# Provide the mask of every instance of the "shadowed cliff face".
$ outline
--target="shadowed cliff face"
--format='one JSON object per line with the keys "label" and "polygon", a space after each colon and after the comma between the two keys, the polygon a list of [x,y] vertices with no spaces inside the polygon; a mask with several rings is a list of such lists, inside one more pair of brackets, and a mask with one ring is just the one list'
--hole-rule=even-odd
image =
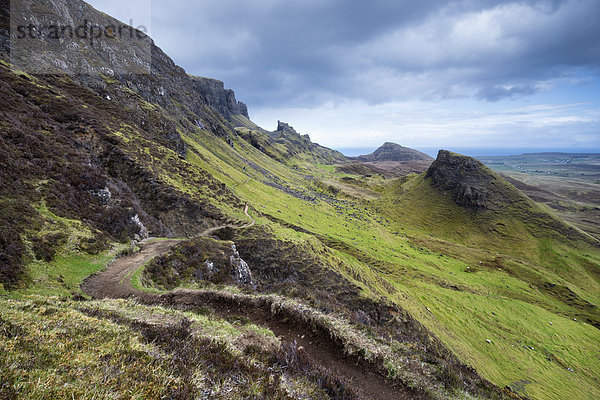
{"label": "shadowed cliff face", "polygon": [[450,193],[457,204],[463,207],[479,210],[496,209],[506,204],[512,203],[516,200],[522,200],[526,198],[518,190],[479,161],[467,156],[461,155],[444,150],[440,150],[437,157],[428,170],[426,174],[432,181],[432,185],[436,188]]}
{"label": "shadowed cliff face", "polygon": [[[159,48],[150,37],[139,31],[129,34],[129,26],[99,11],[80,0],[56,0],[46,1],[21,0],[11,3],[11,9],[2,9],[2,20],[11,20],[10,62],[29,73],[67,73],[78,82],[107,98],[116,100],[120,94],[111,83],[119,83],[118,89],[133,91],[149,102],[158,104],[176,117],[183,117],[193,122],[202,120],[206,113],[205,106],[211,107],[225,118],[240,114],[248,117],[247,107],[235,99],[234,91],[225,89],[223,82],[217,80],[190,76]],[[89,37],[83,38],[78,35],[58,34],[61,38],[53,39],[53,33],[46,28],[53,25],[75,30],[81,26],[104,28],[115,27],[121,34],[114,38],[102,35],[94,41]],[[29,40],[29,26],[33,26],[33,33],[42,32],[43,40]],[[185,110],[180,105],[185,103]]]}
{"label": "shadowed cliff face", "polygon": [[223,82],[215,79],[196,77],[192,77],[194,86],[198,93],[201,93],[206,104],[214,108],[222,115],[226,117],[229,117],[233,115],[242,115],[249,119],[247,107],[244,103],[236,100],[234,91],[230,89],[225,89]]}

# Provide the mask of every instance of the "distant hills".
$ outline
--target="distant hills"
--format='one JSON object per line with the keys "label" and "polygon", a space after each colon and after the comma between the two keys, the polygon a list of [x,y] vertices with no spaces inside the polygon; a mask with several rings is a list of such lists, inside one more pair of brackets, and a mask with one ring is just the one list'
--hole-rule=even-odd
{"label": "distant hills", "polygon": [[425,171],[429,166],[433,160],[428,154],[390,142],[386,142],[373,152],[369,154],[356,157],[348,157],[350,162],[340,165],[336,168],[338,172],[362,175],[380,175],[389,178],[404,176],[413,173],[420,173]]}
{"label": "distant hills", "polygon": [[396,161],[400,162],[409,161],[430,161],[434,159],[426,154],[416,150],[402,146],[392,142],[385,142],[385,143],[373,152],[374,153],[351,158],[354,160],[365,162],[388,161]]}

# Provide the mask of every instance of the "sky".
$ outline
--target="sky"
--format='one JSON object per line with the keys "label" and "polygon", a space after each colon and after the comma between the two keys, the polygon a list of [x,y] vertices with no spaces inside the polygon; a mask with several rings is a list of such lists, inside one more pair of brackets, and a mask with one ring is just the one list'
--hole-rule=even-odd
{"label": "sky", "polygon": [[248,105],[251,119],[266,129],[274,131],[278,120],[288,122],[300,133],[308,133],[313,141],[354,155],[371,151],[388,140],[433,154],[443,148],[474,155],[517,154],[526,151],[600,152],[600,0],[461,0],[457,1],[419,0],[198,0],[194,1],[112,0],[90,0],[93,6],[122,20],[145,25],[158,46],[190,74],[220,79],[236,92],[236,97]]}

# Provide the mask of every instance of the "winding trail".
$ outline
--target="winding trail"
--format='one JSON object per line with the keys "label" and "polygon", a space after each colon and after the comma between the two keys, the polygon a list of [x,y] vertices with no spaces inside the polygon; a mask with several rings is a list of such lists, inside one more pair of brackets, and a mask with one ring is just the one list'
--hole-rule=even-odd
{"label": "winding trail", "polygon": [[[282,341],[295,342],[306,351],[316,364],[326,367],[349,382],[350,386],[365,400],[380,400],[429,399],[425,394],[410,391],[392,384],[376,373],[365,362],[345,355],[339,345],[330,337],[314,333],[309,327],[295,321],[279,319],[268,310],[255,304],[226,301],[205,290],[176,290],[160,295],[135,289],[131,283],[131,277],[135,271],[153,258],[165,253],[173,246],[187,239],[148,239],[141,242],[141,251],[132,255],[117,259],[103,271],[87,278],[81,286],[82,290],[97,299],[108,298],[137,298],[145,303],[194,308],[209,306],[222,318],[243,317],[256,324],[268,327]],[[243,211],[252,221],[242,226],[230,224],[209,228],[196,237],[206,237],[218,230],[228,227],[235,229],[249,228],[255,224],[255,220],[248,213],[248,204]]]}

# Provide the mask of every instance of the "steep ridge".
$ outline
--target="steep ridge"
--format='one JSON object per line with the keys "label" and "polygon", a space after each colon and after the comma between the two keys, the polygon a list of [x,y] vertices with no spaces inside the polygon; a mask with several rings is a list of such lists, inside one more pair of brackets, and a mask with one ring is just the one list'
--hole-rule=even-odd
{"label": "steep ridge", "polygon": [[[600,314],[598,307],[586,301],[565,287],[564,280],[579,287],[584,287],[595,280],[584,268],[581,275],[572,273],[559,258],[547,257],[548,253],[571,248],[585,249],[589,247],[598,248],[598,240],[554,216],[549,210],[534,202],[503,178],[475,159],[447,151],[442,149],[429,169],[421,175],[398,180],[380,202],[381,211],[393,218],[425,231],[440,238],[423,241],[431,248],[443,249],[458,258],[463,250],[449,250],[447,240],[472,248],[474,253],[487,253],[490,261],[477,261],[483,265],[503,269],[556,298],[569,307],[571,312],[594,326],[600,327]],[[549,275],[530,274],[531,265],[537,265]],[[553,289],[559,280],[561,289]],[[461,255],[468,260],[472,257]]]}
{"label": "steep ridge", "polygon": [[[223,82],[213,79],[190,76],[160,49],[154,43],[150,37],[96,10],[83,1],[55,0],[41,3],[31,0],[11,2],[10,16],[3,15],[2,19],[11,22],[14,31],[18,31],[19,26],[26,27],[33,26],[35,31],[52,39],[52,33],[47,27],[55,26],[73,29],[83,26],[121,29],[122,34],[114,38],[105,36],[96,43],[87,36],[61,34],[58,41],[48,40],[42,41],[23,39],[16,33],[10,38],[11,51],[7,58],[14,65],[26,71],[47,74],[68,74],[78,83],[90,89],[101,96],[119,103],[135,106],[137,101],[131,97],[139,96],[145,101],[162,107],[170,117],[169,126],[156,126],[148,118],[145,108],[136,110],[133,116],[145,129],[157,129],[174,143],[173,147],[182,155],[186,151],[180,134],[194,130],[194,126],[205,128],[218,135],[226,136],[223,126],[229,124],[219,118],[229,119],[237,115],[248,117],[247,107],[236,99],[232,90],[225,90]],[[36,47],[39,43],[50,44],[40,49]]]}
{"label": "steep ridge", "polygon": [[[426,172],[425,177],[431,179],[431,186],[445,194],[449,194],[457,205],[462,207],[466,210],[491,214],[505,214],[516,219],[535,221],[537,227],[547,228],[548,232],[555,232],[562,240],[567,241],[569,237],[586,241],[593,244],[598,244],[595,239],[580,230],[570,226],[530,199],[504,178],[494,172],[476,159],[450,152],[446,150],[440,150],[437,158]],[[514,214],[518,210],[519,214]]]}
{"label": "steep ridge", "polygon": [[[435,230],[443,228],[437,232],[456,239],[464,234],[465,242],[477,235],[487,243],[481,243],[483,248],[493,247],[501,248],[503,242],[526,234],[534,241],[543,238],[552,238],[566,244],[581,241],[594,246],[598,245],[597,241],[589,235],[557,218],[549,211],[526,196],[505,179],[491,170],[478,160],[441,149],[438,156],[425,173],[414,177],[408,177],[398,180],[390,188],[385,201],[410,204],[410,208],[403,210],[396,209],[407,214],[421,206],[424,212],[414,215],[414,224]],[[521,246],[516,246],[515,255]],[[426,198],[431,195],[431,200]]]}
{"label": "steep ridge", "polygon": [[[24,229],[46,220],[38,215],[46,206],[57,215],[86,221],[85,225],[95,232],[82,246],[96,252],[106,247],[110,241],[133,238],[142,231],[162,235],[190,235],[227,218],[212,199],[217,199],[236,208],[243,204],[223,184],[201,169],[185,162],[178,153],[171,149],[173,142],[161,131],[147,131],[128,113],[114,103],[98,96],[64,76],[44,76],[37,78],[17,70],[3,62],[0,66],[2,96],[8,106],[1,111],[3,129],[0,139],[0,150],[8,163],[2,170],[2,181],[7,183],[2,193],[3,202],[7,202],[1,219],[4,233],[16,230],[17,235],[7,235],[3,245],[16,250],[6,251],[12,261],[3,273],[3,283],[14,282],[24,261],[21,237],[27,242],[38,240],[34,232],[23,237]],[[153,108],[147,113],[157,125],[170,126],[170,119]],[[172,182],[179,175],[193,191]],[[47,244],[51,247],[61,245],[54,238]]]}
{"label": "steep ridge", "polygon": [[296,161],[308,161],[329,164],[336,162],[343,162],[348,159],[341,153],[312,142],[308,134],[301,135],[291,126],[284,122],[278,121],[277,131],[269,132],[260,129],[238,128],[237,131],[241,137],[253,145],[254,147],[280,162],[288,164],[292,164]]}
{"label": "steep ridge", "polygon": [[444,150],[440,150],[436,160],[432,163],[425,176],[431,179],[432,186],[441,190],[449,192],[457,205],[473,209],[496,210],[517,202],[527,202],[527,198],[514,187],[479,161],[473,158],[461,155]]}

